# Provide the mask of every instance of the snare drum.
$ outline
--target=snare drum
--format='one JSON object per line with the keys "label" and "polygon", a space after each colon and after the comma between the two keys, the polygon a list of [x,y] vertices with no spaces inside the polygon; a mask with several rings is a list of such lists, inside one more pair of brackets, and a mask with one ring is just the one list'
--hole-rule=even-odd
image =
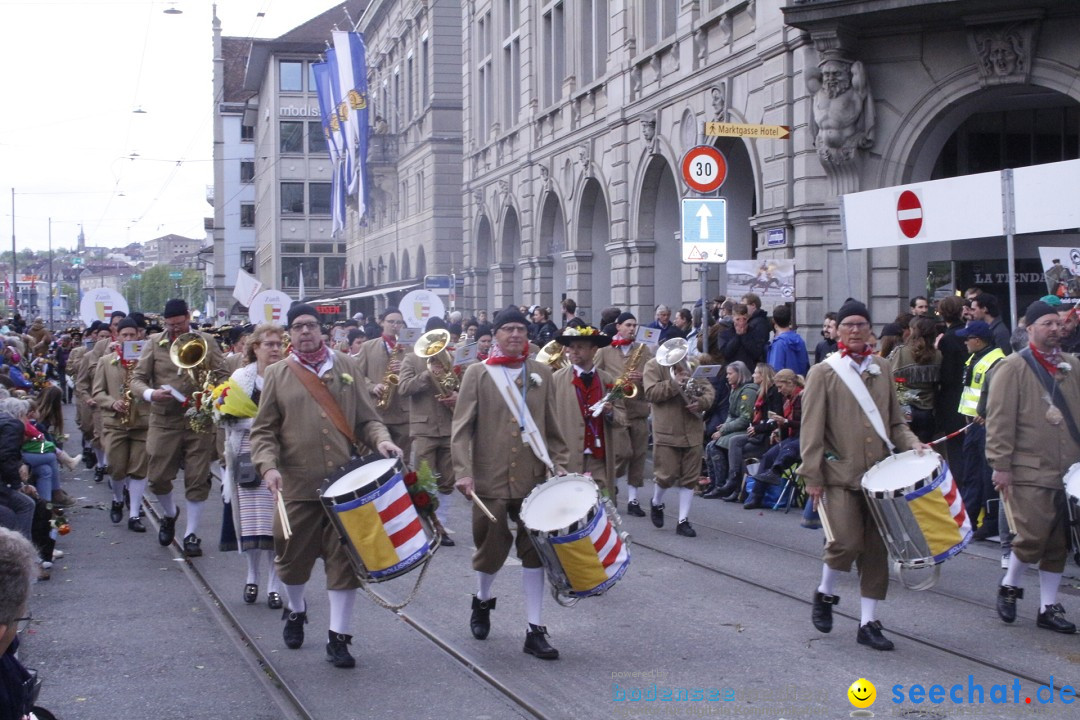
{"label": "snare drum", "polygon": [[1080,566],[1080,463],[1075,463],[1069,468],[1064,477],[1065,496],[1070,546],[1074,561]]}
{"label": "snare drum", "polygon": [[609,501],[602,500],[596,484],[591,478],[579,474],[553,478],[536,487],[523,502],[520,515],[539,554],[557,600],[564,604],[563,598],[576,599],[603,594],[621,578],[629,566],[629,536],[621,530],[621,520]]}
{"label": "snare drum", "polygon": [[874,466],[862,477],[862,486],[872,515],[892,558],[904,569],[927,568],[938,564],[962,551],[972,538],[972,528],[958,489],[944,460],[940,455],[930,452],[920,455],[912,450],[885,458]]}
{"label": "snare drum", "polygon": [[401,575],[420,566],[439,546],[438,537],[425,518],[417,513],[405,484],[403,466],[399,460],[368,456],[352,461],[326,482],[320,496],[324,509],[337,530],[357,574],[366,582],[381,582]]}

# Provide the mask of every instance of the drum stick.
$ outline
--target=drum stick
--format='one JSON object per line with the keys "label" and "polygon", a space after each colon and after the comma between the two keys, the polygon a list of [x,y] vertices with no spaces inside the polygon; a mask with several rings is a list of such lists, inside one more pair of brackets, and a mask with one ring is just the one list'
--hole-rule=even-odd
{"label": "drum stick", "polygon": [[1007,523],[1009,527],[1008,529],[1010,533],[1016,533],[1016,525],[1014,521],[1012,510],[1010,502],[1003,497],[1001,497],[1000,501],[1003,505]]}
{"label": "drum stick", "polygon": [[824,493],[816,502],[816,507],[822,526],[826,541],[826,543],[832,543],[835,537],[829,520],[826,511]]}
{"label": "drum stick", "polygon": [[933,446],[953,438],[964,432],[975,423],[968,423],[967,425],[947,435],[932,441],[927,444]]}
{"label": "drum stick", "polygon": [[488,518],[492,523],[497,522],[495,517],[486,506],[475,494],[470,492],[468,495],[473,502]]}
{"label": "drum stick", "polygon": [[292,536],[291,526],[287,514],[282,494],[280,491],[276,494],[276,503],[278,512],[282,527],[284,539],[287,540]]}

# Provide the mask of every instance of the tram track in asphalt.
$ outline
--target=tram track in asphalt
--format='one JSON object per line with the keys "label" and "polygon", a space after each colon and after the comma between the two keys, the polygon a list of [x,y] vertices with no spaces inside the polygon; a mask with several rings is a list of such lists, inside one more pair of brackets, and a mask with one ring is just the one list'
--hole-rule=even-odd
{"label": "tram track in asphalt", "polygon": [[[812,600],[802,595],[774,587],[744,575],[717,567],[709,563],[672,552],[632,537],[631,552],[636,546],[672,559],[681,561],[710,573],[742,583],[759,590],[795,601],[808,607],[812,606]],[[1020,669],[975,656],[969,651],[949,646],[916,634],[890,627],[889,632],[912,642],[993,670],[1040,685],[1048,684],[1046,680]],[[736,537],[820,562],[820,556],[754,537],[722,529],[699,522],[694,523],[699,528],[707,528],[722,534]],[[996,609],[991,605],[941,591],[924,591],[950,599],[963,600],[977,606]],[[858,622],[859,616],[833,608],[833,614]],[[1055,681],[1053,687],[1059,690],[1068,683]]]}

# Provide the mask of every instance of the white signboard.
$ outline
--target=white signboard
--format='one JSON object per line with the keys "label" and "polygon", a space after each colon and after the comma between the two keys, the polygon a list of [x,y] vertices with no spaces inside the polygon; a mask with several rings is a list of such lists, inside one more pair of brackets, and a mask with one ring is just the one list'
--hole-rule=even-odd
{"label": "white signboard", "polygon": [[726,261],[726,200],[722,198],[711,198],[707,199],[682,199],[682,223],[681,227],[682,259],[684,263],[722,263]]}
{"label": "white signboard", "polygon": [[1040,247],[1039,252],[1046,285],[1046,294],[1056,295],[1061,298],[1063,304],[1075,304],[1080,303],[1080,247]]}
{"label": "white signboard", "polygon": [[749,293],[757,294],[762,300],[761,307],[771,314],[772,308],[776,305],[794,301],[795,297],[795,265],[793,260],[763,259],[759,260],[732,260],[727,263],[727,296],[738,299]]}
{"label": "white signboard", "polygon": [[420,289],[412,291],[403,296],[399,304],[399,308],[403,316],[406,326],[414,328],[424,328],[429,318],[434,316],[442,318],[445,313],[445,306],[441,298],[432,291]]}
{"label": "white signboard", "polygon": [[405,327],[400,330],[397,337],[397,342],[404,346],[410,347],[414,346],[419,339],[423,334],[423,329],[419,327]]}
{"label": "white signboard", "polygon": [[256,325],[267,322],[284,326],[287,322],[287,313],[293,302],[292,298],[284,292],[279,290],[265,290],[254,296],[249,307],[249,321]]}
{"label": "white signboard", "polygon": [[661,332],[659,328],[649,328],[645,326],[639,325],[637,329],[636,336],[637,341],[655,348],[658,345]]}
{"label": "white signboard", "polygon": [[1077,201],[1077,189],[1080,185],[1080,159],[1062,162],[1044,164],[1014,169],[1013,174],[1016,233],[1020,234],[1059,230],[1080,227],[1080,205]]}
{"label": "white signboard", "polygon": [[138,360],[141,356],[146,342],[143,340],[136,340],[134,341],[125,341],[122,346],[122,358],[126,361]]}
{"label": "white signboard", "polygon": [[1000,236],[1004,235],[1001,172],[992,172],[867,191],[844,195],[842,208],[846,241],[848,249],[861,249]]}
{"label": "white signboard", "polygon": [[455,350],[453,355],[454,359],[453,366],[457,367],[471,363],[476,362],[478,357],[478,343],[471,343],[466,345],[459,345]]}
{"label": "white signboard", "polygon": [[125,298],[118,292],[109,288],[99,288],[86,291],[80,303],[80,319],[88,326],[96,320],[108,322],[111,314],[115,311],[129,312],[129,307]]}

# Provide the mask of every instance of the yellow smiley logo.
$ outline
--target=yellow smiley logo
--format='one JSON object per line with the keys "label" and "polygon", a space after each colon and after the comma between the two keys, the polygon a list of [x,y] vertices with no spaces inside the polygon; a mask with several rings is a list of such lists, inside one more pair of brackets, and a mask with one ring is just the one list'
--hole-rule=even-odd
{"label": "yellow smiley logo", "polygon": [[867,708],[873,704],[876,698],[876,689],[874,685],[864,678],[860,678],[851,685],[848,690],[848,698],[852,705],[857,708]]}

